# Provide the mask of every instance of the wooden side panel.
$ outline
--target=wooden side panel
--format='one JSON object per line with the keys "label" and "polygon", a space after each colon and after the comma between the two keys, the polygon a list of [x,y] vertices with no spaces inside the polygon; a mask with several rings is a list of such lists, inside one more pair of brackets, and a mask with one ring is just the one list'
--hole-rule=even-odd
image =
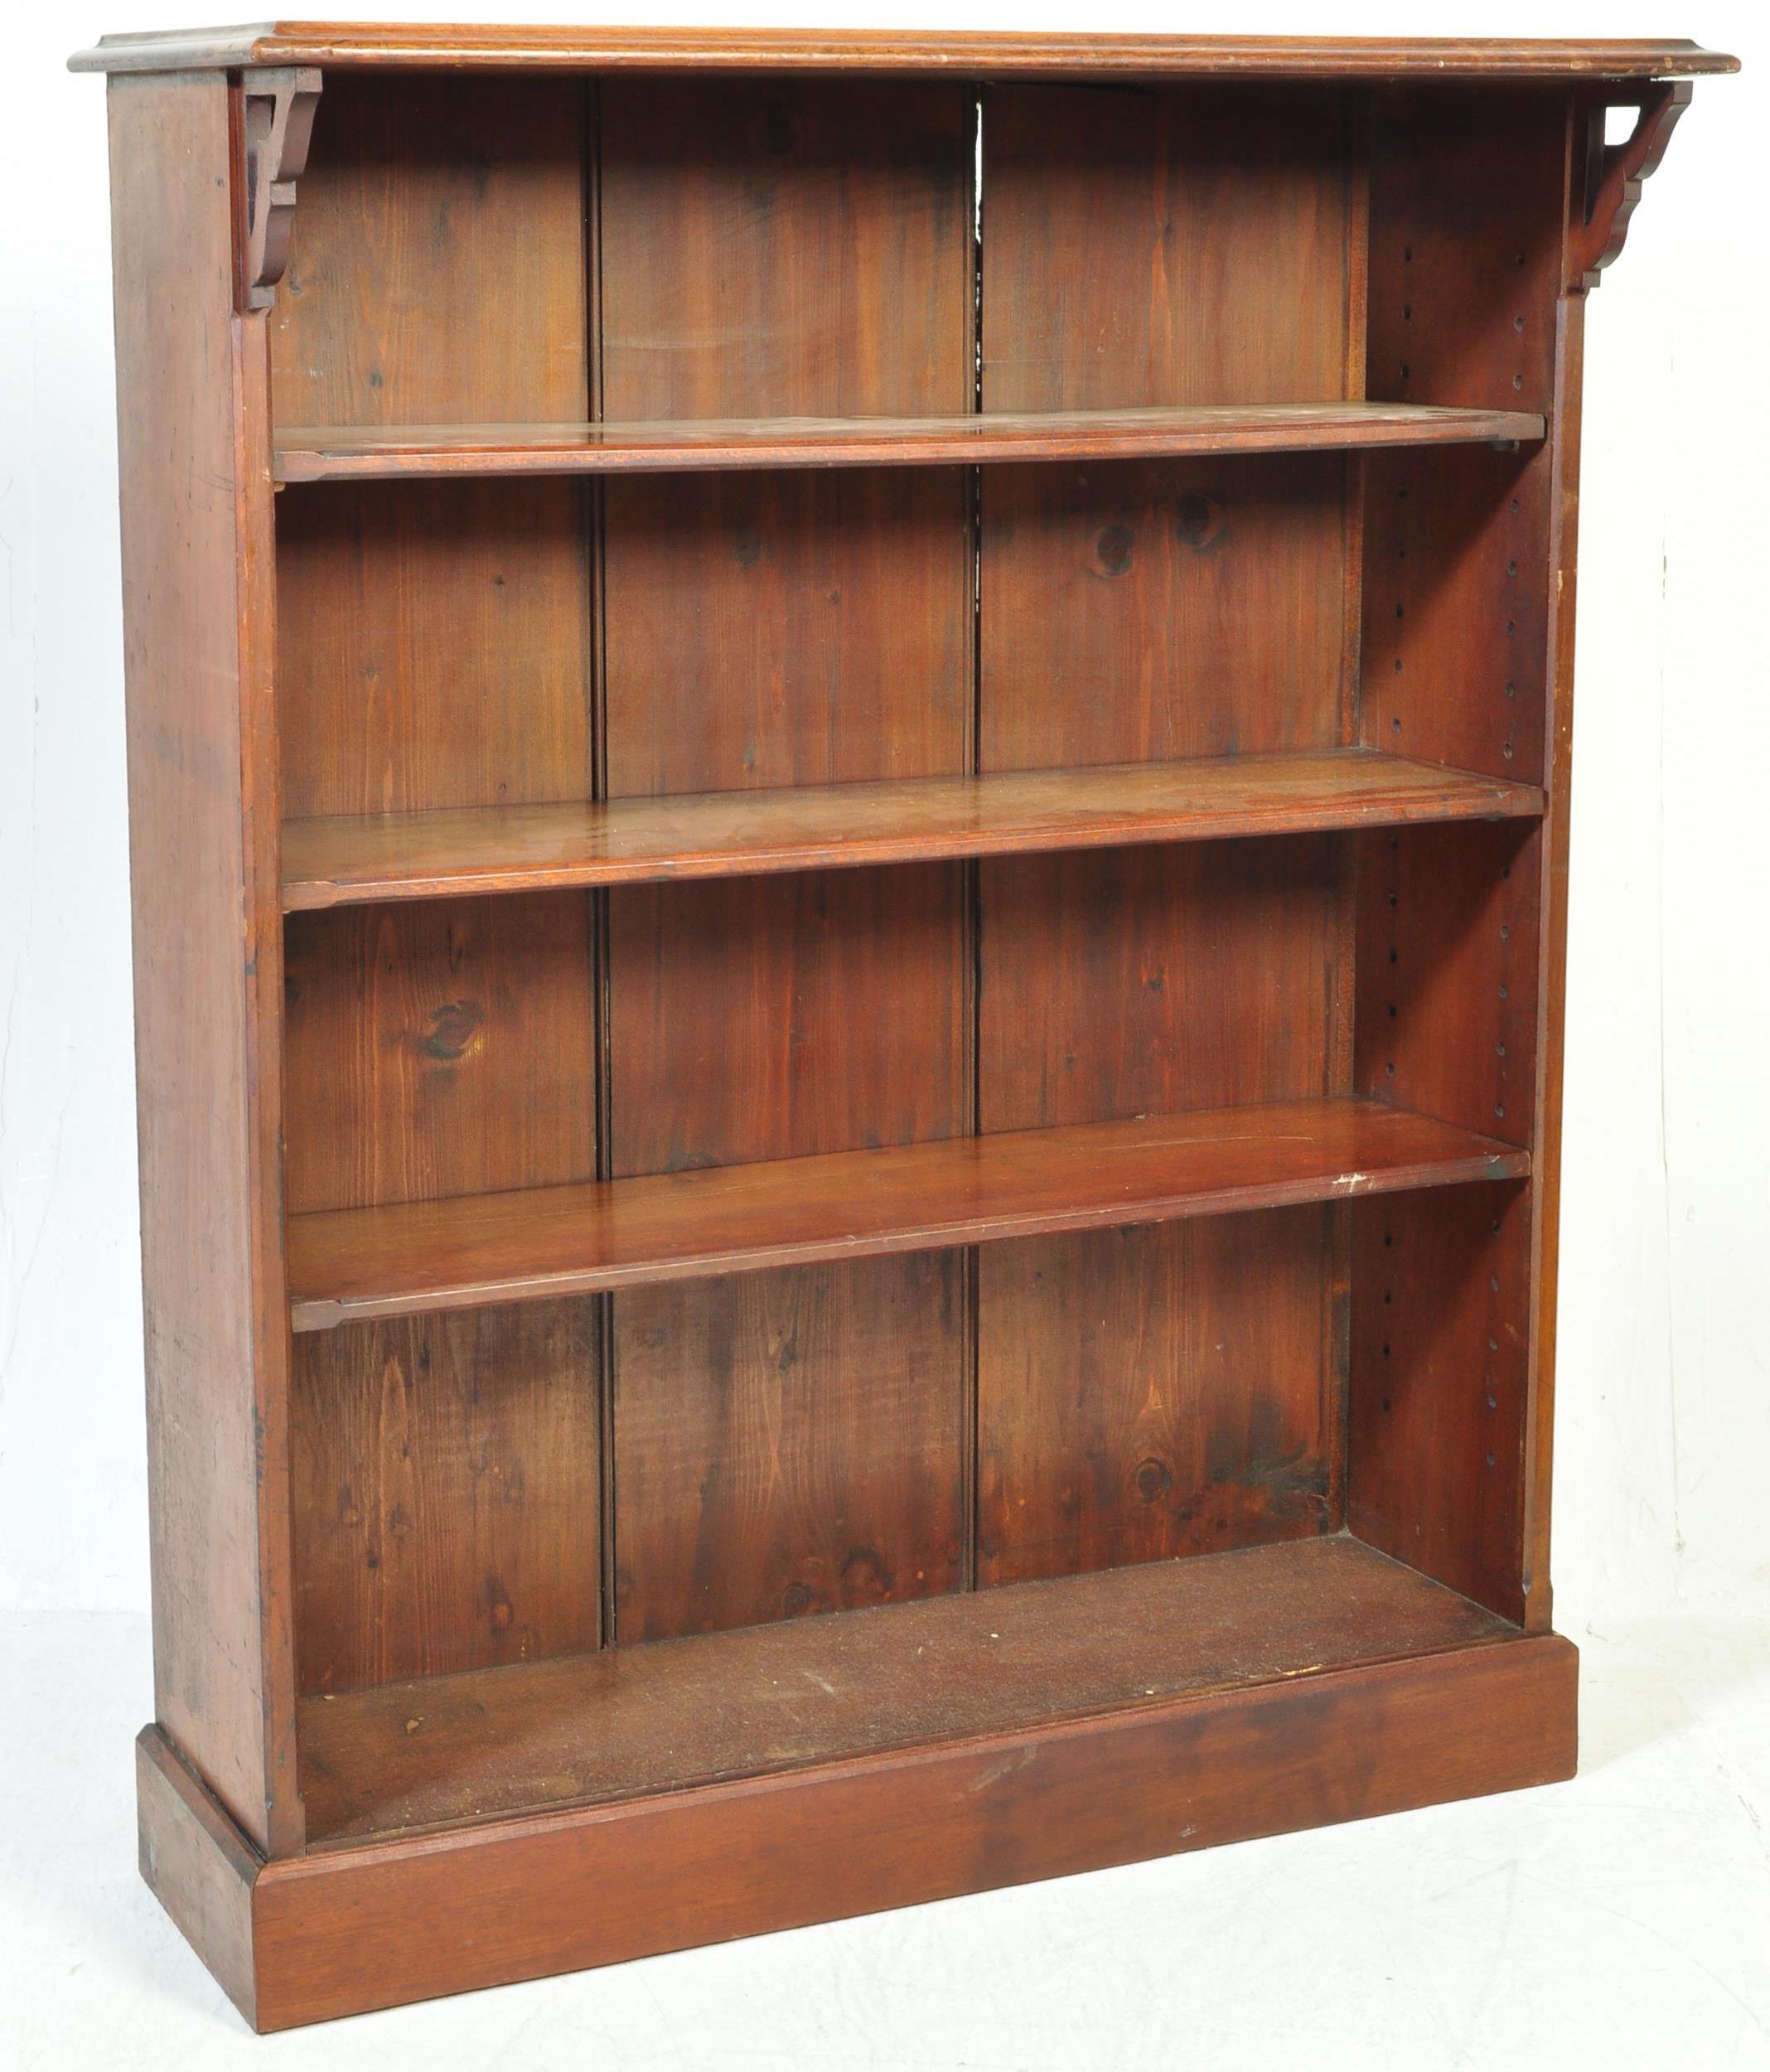
{"label": "wooden side panel", "polygon": [[1578,1657],[1565,1640],[1541,1636],[1363,1667],[895,1755],[520,1823],[497,1823],[367,1848],[328,1850],[265,1872],[254,1893],[259,2024],[267,2030],[447,1992],[1216,1844],[1570,1777],[1575,1764]]}
{"label": "wooden side panel", "polygon": [[1530,1358],[1531,1204],[1526,1184],[1436,1191],[1355,1207],[1347,1523],[1362,1538],[1515,1621],[1525,1616],[1521,1561]]}
{"label": "wooden side panel", "polygon": [[[1530,1262],[1532,1190],[1475,1188],[1455,1205],[1419,1197],[1354,1215],[1347,1522],[1355,1532],[1513,1619],[1523,1617],[1521,1546],[1532,1290]],[[1401,830],[1360,837],[1357,1084],[1361,1091],[1524,1146],[1534,1146],[1539,1070],[1540,826],[1522,822]]]}
{"label": "wooden side panel", "polygon": [[1582,292],[1564,295],[1559,308],[1554,451],[1551,606],[1549,619],[1550,691],[1545,731],[1548,810],[1541,835],[1542,917],[1539,935],[1540,986],[1534,1173],[1530,1400],[1525,1458],[1524,1590],[1529,1630],[1550,1631],[1553,1613],[1550,1558],[1562,1132],[1562,1104],[1579,488],[1585,297]]}
{"label": "wooden side panel", "polygon": [[1361,846],[1358,1084],[1532,1148],[1538,1177],[1484,1222],[1471,1202],[1398,1208],[1384,1247],[1361,1222],[1354,1285],[1352,1518],[1355,1528],[1497,1609],[1547,1629],[1547,1478],[1542,1476],[1528,1527],[1526,1493],[1546,1456],[1552,1403],[1553,1295],[1532,1260],[1553,1261],[1558,1163],[1566,760],[1570,719],[1570,552],[1578,458],[1579,339],[1560,294],[1569,187],[1568,95],[1555,92],[1378,95],[1373,123],[1370,341],[1370,393],[1392,400],[1520,406],[1550,414],[1550,439],[1518,454],[1392,455],[1368,462],[1367,569],[1361,723],[1363,740],[1456,766],[1545,783],[1550,817],[1534,830],[1463,830],[1455,841],[1372,835]]}
{"label": "wooden side panel", "polygon": [[[986,98],[982,390],[987,409],[1318,401],[1361,394],[1362,186],[1352,104],[1332,94],[1011,87]],[[1333,1219],[1318,1213],[995,1249],[979,1261],[979,1576],[998,1581],[1318,1530],[1332,1523],[1338,1469]],[[1340,457],[989,470],[982,485],[979,767],[988,771],[1332,746],[1347,733],[1348,595],[1357,588],[1357,517]],[[979,1103],[985,1130],[1344,1091],[1352,1000],[1351,883],[1331,842],[1275,842],[982,864]]]}
{"label": "wooden side panel", "polygon": [[[297,1356],[295,1464],[302,1687],[313,1691],[596,1645],[599,1634],[600,1326],[588,1300],[352,1329],[304,1341]],[[273,313],[277,416],[284,425],[583,419],[591,409],[586,92],[582,82],[355,77],[328,78],[300,191],[290,267]],[[324,486],[278,499],[279,680],[286,810],[292,817],[588,799],[593,788],[592,579],[588,494],[580,484],[549,482]],[[597,1176],[595,910],[587,895],[566,893],[318,917],[288,928],[287,1145],[290,1210],[422,1200]]]}
{"label": "wooden side panel", "polygon": [[1511,1143],[1531,1145],[1536,1087],[1539,988],[1536,929],[1540,891],[1540,829],[1528,822],[1399,830],[1360,838],[1356,1085],[1362,1092]]}
{"label": "wooden side panel", "polygon": [[980,1258],[978,1575],[992,1585],[1317,1534],[1328,1526],[1337,1382],[1324,1293],[1332,1256],[1333,1212],[1319,1208],[1206,1218],[1175,1227],[1144,1226],[1090,1237],[994,1247]]}
{"label": "wooden side panel", "polygon": [[[1379,94],[1372,121],[1367,389],[1373,399],[1553,411],[1566,155],[1566,99],[1555,92],[1446,92]],[[1543,781],[1553,450],[1546,443],[1510,454],[1468,451],[1376,454],[1366,460],[1366,578],[1360,738],[1382,748],[1529,782]]]}
{"label": "wooden side panel", "polygon": [[[607,418],[967,411],[973,406],[972,115],[962,85],[631,80],[604,86],[600,122],[602,404]],[[951,1586],[958,1579],[966,1310],[953,1265],[911,1257],[615,1300],[615,1557],[617,1631],[648,1638]],[[606,785],[612,797],[965,772],[971,766],[973,578],[967,479],[960,470],[609,482],[604,495]],[[970,1127],[970,978],[964,870],[942,866],[616,891],[608,898],[608,1169],[617,1176],[951,1135]]]}
{"label": "wooden side panel", "polygon": [[302,1497],[295,1526],[302,1693],[326,1692],[596,1648],[599,1637],[599,1353],[597,1304],[588,1299],[346,1326],[301,1343],[295,1368],[295,1483]]}
{"label": "wooden side panel", "polygon": [[874,1263],[729,1276],[706,1286],[668,1285],[621,1297],[621,1355],[616,1410],[617,1619],[626,1639],[646,1639],[913,1599],[955,1589],[961,1581],[964,1514],[956,1440],[968,1394],[951,1352],[961,1329],[965,1281],[960,1253],[917,1254],[883,1273]]}
{"label": "wooden side panel", "polygon": [[280,955],[276,769],[263,751],[271,733],[268,438],[263,321],[235,318],[231,200],[236,172],[225,80],[177,76],[115,83],[109,93],[143,1288],[157,1721],[259,1848],[299,1847],[287,1505],[287,1319],[277,1148]]}

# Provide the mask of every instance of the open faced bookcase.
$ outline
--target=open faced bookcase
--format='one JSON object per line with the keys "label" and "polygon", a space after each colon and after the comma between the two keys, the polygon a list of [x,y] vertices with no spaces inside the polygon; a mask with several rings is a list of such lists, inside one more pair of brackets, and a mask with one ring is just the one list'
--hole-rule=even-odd
{"label": "open faced bookcase", "polygon": [[1571,1774],[1575,1653],[1552,1632],[1547,1562],[1580,361],[1585,301],[1700,75],[1734,66],[1686,43],[1431,44],[273,27],[109,40],[75,64],[109,72],[157,1682],[138,1763],[145,1875],[246,2016],[264,2027]]}

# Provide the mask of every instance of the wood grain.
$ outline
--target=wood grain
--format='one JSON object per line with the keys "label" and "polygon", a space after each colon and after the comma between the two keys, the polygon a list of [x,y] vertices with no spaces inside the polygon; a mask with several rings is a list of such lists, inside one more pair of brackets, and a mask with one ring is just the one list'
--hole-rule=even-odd
{"label": "wood grain", "polygon": [[1506,78],[1643,78],[1737,71],[1738,60],[1681,40],[1226,37],[726,29],[522,27],[281,22],[240,27],[111,35],[69,60],[74,71],[312,64],[337,67],[546,70],[669,71],[681,67],[742,72],[861,71],[1082,77],[1197,73],[1216,78],[1262,76],[1380,80],[1399,76]]}
{"label": "wood grain", "polygon": [[[729,82],[623,80],[600,96],[602,407],[647,450],[671,419],[966,411],[973,399],[972,101],[956,82]],[[613,1604],[617,1637],[652,1637],[950,1587],[962,1563],[965,1303],[954,1262],[882,1257],[846,1266],[617,1297],[613,1305]],[[613,812],[675,813],[670,796],[908,778],[958,780],[971,765],[973,586],[968,487],[960,471],[820,471],[604,484],[604,781]],[[607,898],[607,1173],[626,1177],[945,1138],[970,1127],[970,977],[962,872],[950,865],[618,889]]]}
{"label": "wood grain", "polygon": [[297,1331],[325,1329],[349,1320],[897,1252],[1516,1175],[1529,1170],[1526,1152],[1379,1102],[1341,1099],[1240,1108],[648,1175],[633,1179],[294,1216],[288,1228],[293,1313]]}
{"label": "wood grain", "polygon": [[973,700],[971,546],[965,482],[956,471],[841,471],[829,474],[755,473],[607,482],[606,571],[607,794],[612,800],[955,777],[969,767]]}
{"label": "wood grain", "polygon": [[138,1798],[138,1865],[143,1878],[246,2021],[256,2026],[257,1955],[252,1915],[252,1889],[264,1861],[202,1781],[181,1760],[162,1729],[150,1725],[137,1737],[135,1768]]}
{"label": "wood grain", "polygon": [[296,1527],[301,1689],[311,1694],[594,1648],[599,1642],[599,1319],[592,1300],[365,1324],[302,1339],[294,1363]]}
{"label": "wood grain", "polygon": [[1158,842],[1202,840],[1448,820],[1533,817],[1543,810],[1538,790],[1370,751],[1337,751],[842,785],[559,805],[293,820],[283,830],[283,905],[290,912],[392,900],[718,877]]}
{"label": "wood grain", "polygon": [[979,1577],[993,1585],[1318,1534],[1327,1529],[1337,1396],[1335,1343],[1323,1288],[1333,1235],[1329,1211],[1301,1208],[987,1247],[979,1260]]}
{"label": "wood grain", "polygon": [[271,320],[275,411],[278,424],[382,426],[585,417],[589,397],[583,211],[584,99],[581,84],[568,80],[464,80],[442,74],[376,80],[347,75],[326,80],[300,187],[289,264]]}
{"label": "wood grain", "polygon": [[619,1299],[621,1338],[616,1406],[616,1636],[624,1644],[933,1596],[957,1587],[962,1576],[965,1508],[961,1475],[969,1395],[951,1349],[963,1330],[964,1264],[957,1254],[936,1251],[880,1267],[873,1262],[725,1277],[710,1284],[636,1290]]}
{"label": "wood grain", "polygon": [[[1283,424],[1304,404],[1322,425],[1371,423],[1351,379],[1362,187],[1353,106],[1342,95],[1265,86],[1228,98],[1185,85],[1137,91],[996,85],[985,94],[982,398],[987,410],[1153,409]],[[1337,1255],[1320,1215],[994,1250],[979,1261],[979,1576],[999,1581],[1319,1530],[1332,1522],[1343,1445],[1331,1383]],[[982,770],[1334,750],[1346,739],[1346,592],[1357,578],[1343,453],[1292,453],[992,471],[981,482],[979,762]],[[1342,1092],[1339,1053],[1351,1000],[1350,855],[1328,840],[1021,859],[980,867],[979,1110],[984,1129],[1015,1129]]]}
{"label": "wood grain", "polygon": [[1332,836],[1303,836],[1281,842],[1222,843],[991,861],[983,867],[984,973],[979,1022],[981,1126],[986,1130],[1017,1130],[1323,1096],[1332,1092],[1329,1036],[1339,995],[1350,996],[1352,973],[1338,961],[1346,857]]}
{"label": "wood grain", "polygon": [[791,787],[757,793],[680,794],[661,799],[290,821],[283,827],[284,907],[289,912],[439,896],[736,876],[926,860],[1470,820],[1532,819],[1543,811],[1540,790],[1371,751],[1356,749],[997,774],[992,777]]}
{"label": "wood grain", "polygon": [[[1565,108],[1554,96],[1452,93],[1385,97],[1373,121],[1368,390],[1398,400],[1549,409],[1553,405],[1567,143]],[[1388,749],[1531,782],[1540,779],[1546,680],[1551,457],[1545,445],[1508,455],[1463,452],[1451,466],[1425,453],[1374,456],[1366,464],[1366,574],[1359,738]]]}
{"label": "wood grain", "polygon": [[584,899],[565,893],[494,902],[432,903],[302,917],[289,924],[287,955],[288,1200],[292,1214],[592,1179],[596,1174],[595,1040],[588,982],[590,915]]}
{"label": "wood grain", "polygon": [[991,413],[984,415],[724,418],[664,422],[409,424],[401,426],[279,427],[274,464],[279,482],[488,475],[678,473],[734,469],[975,465],[998,462],[1326,451],[1541,441],[1545,424],[1540,413],[1376,404],[1296,404],[1235,407]]}
{"label": "wood grain", "polygon": [[[1652,80],[1733,64],[1690,46],[266,26],[111,41],[113,131],[158,1715],[138,1754],[143,1869],[248,2016],[263,2026],[1566,1773],[1573,1762],[1573,1652],[1550,1634],[1549,1524],[1582,298],[1686,92]],[[299,189],[267,197],[295,241],[286,277],[246,128],[297,68],[320,115]],[[1601,146],[1606,102],[1643,110],[1630,147]]]}
{"label": "wood grain", "polygon": [[1531,1143],[1538,1058],[1539,970],[1535,930],[1540,898],[1540,824],[1401,830],[1360,837],[1356,1086],[1360,1090],[1517,1143]]}
{"label": "wood grain", "polygon": [[278,499],[278,675],[285,810],[293,819],[580,801],[589,796],[592,772],[589,580],[581,490],[570,483],[518,482],[368,486],[340,491],[288,491]]}
{"label": "wood grain", "polygon": [[981,552],[979,759],[985,772],[1332,750],[1340,742],[1342,590],[1347,570],[1342,467],[1337,457],[998,470],[984,479]]}
{"label": "wood grain", "polygon": [[316,1838],[331,1842],[682,1789],[1127,1711],[1410,1654],[1502,1642],[1515,1629],[1357,1542],[1337,1537],[1179,1562],[1165,1561],[1058,1583],[1030,1584],[855,1615],[376,1689],[303,1706]]}
{"label": "wood grain", "polygon": [[264,319],[235,319],[230,184],[236,174],[229,89],[216,79],[122,82],[110,93],[110,119],[137,1086],[157,1720],[255,1847],[299,1847],[302,1830],[295,1767],[288,1503],[287,1335],[281,1248],[278,878]]}
{"label": "wood grain", "polygon": [[1523,1479],[1529,1392],[1531,1189],[1517,1185],[1458,1190],[1454,1203],[1445,1198],[1354,1208],[1354,1289],[1350,1377],[1349,1525],[1359,1537],[1516,1622],[1526,1616],[1522,1566]]}
{"label": "wood grain", "polygon": [[[296,1352],[294,1472],[302,1680],[312,1690],[596,1644],[599,1636],[600,1326],[591,1303],[368,1327]],[[539,482],[371,485],[281,496],[278,517],[279,728],[288,809],[297,814],[351,814],[584,800],[592,783],[592,555],[583,486]],[[465,81],[441,75],[328,82],[273,322],[276,414],[321,424],[586,414],[591,400],[586,251],[586,99],[577,81]],[[568,894],[505,903],[371,908],[294,922],[288,934],[288,1202],[295,1213],[596,1177],[594,918],[588,899]]]}

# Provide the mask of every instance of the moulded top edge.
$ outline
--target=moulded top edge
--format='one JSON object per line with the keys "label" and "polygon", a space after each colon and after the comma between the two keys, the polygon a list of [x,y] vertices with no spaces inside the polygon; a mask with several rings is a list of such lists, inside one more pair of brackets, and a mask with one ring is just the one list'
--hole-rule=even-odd
{"label": "moulded top edge", "polygon": [[127,72],[282,66],[762,71],[936,72],[1077,79],[1105,75],[1299,78],[1328,80],[1634,80],[1737,72],[1739,60],[1682,40],[1357,39],[537,27],[278,22],[110,36],[68,61],[74,71]]}

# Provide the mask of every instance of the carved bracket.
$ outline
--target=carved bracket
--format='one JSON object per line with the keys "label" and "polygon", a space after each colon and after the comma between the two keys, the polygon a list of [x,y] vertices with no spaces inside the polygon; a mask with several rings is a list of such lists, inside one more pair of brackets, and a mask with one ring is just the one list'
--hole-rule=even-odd
{"label": "carved bracket", "polygon": [[[1601,272],[1622,249],[1631,215],[1641,196],[1642,185],[1661,163],[1675,125],[1691,101],[1692,85],[1686,80],[1652,85],[1636,93],[1600,100],[1588,107],[1583,211],[1571,227],[1569,245],[1569,287],[1589,289],[1597,285]],[[1635,106],[1638,112],[1636,125],[1626,141],[1613,147],[1605,142],[1605,115],[1611,106]]]}
{"label": "carved bracket", "polygon": [[311,67],[248,70],[241,90],[244,178],[244,223],[241,244],[240,306],[246,310],[268,309],[288,262],[297,181],[305,166],[322,82],[322,72]]}

